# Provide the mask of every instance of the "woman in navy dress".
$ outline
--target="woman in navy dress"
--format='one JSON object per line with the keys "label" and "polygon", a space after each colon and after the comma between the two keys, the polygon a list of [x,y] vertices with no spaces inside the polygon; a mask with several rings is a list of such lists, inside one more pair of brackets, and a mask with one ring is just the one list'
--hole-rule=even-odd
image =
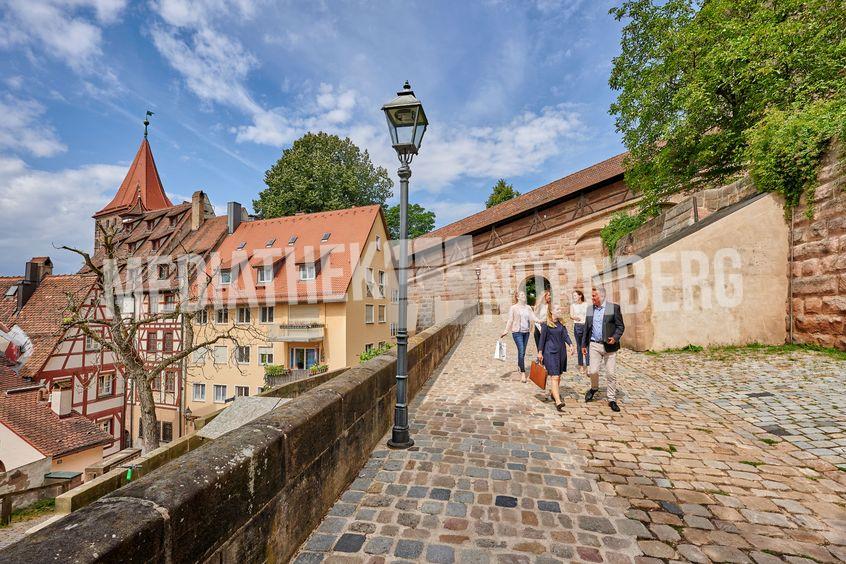
{"label": "woman in navy dress", "polygon": [[557,411],[563,411],[564,403],[560,396],[559,387],[561,374],[567,370],[567,349],[565,343],[572,353],[573,344],[566,328],[560,319],[561,315],[560,309],[557,305],[553,305],[548,310],[546,322],[542,324],[538,355],[538,359],[546,368],[550,381],[551,392]]}

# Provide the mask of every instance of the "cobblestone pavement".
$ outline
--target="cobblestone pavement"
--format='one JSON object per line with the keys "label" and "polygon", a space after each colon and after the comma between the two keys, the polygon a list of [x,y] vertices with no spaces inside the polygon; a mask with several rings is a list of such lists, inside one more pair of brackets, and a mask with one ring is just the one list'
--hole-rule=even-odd
{"label": "cobblestone pavement", "polygon": [[44,521],[53,517],[55,513],[50,513],[31,520],[14,522],[7,526],[0,529],[0,550],[11,544],[21,539],[25,536],[26,531]]}
{"label": "cobblestone pavement", "polygon": [[[413,449],[393,452],[378,446],[364,469],[300,550],[296,562],[592,562],[846,562],[846,473],[833,464],[843,454],[844,422],[841,410],[846,365],[812,353],[780,358],[742,354],[728,362],[696,354],[646,355],[622,351],[618,364],[622,413],[614,415],[603,400],[583,404],[586,380],[571,372],[561,380],[568,407],[559,415],[532,383],[521,384],[510,366],[491,359],[494,340],[504,323],[478,318],[469,325],[461,342],[411,405]],[[772,434],[774,424],[789,433]],[[814,441],[831,441],[836,446],[820,446]]]}

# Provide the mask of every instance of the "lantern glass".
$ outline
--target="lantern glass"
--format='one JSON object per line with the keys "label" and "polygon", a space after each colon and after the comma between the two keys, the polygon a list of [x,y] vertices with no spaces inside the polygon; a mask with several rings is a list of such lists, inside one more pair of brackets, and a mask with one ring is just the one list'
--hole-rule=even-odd
{"label": "lantern glass", "polygon": [[406,81],[404,89],[397,93],[397,98],[386,104],[382,108],[385,113],[391,138],[392,144],[399,154],[416,154],[420,147],[428,124],[422,105],[416,97]]}

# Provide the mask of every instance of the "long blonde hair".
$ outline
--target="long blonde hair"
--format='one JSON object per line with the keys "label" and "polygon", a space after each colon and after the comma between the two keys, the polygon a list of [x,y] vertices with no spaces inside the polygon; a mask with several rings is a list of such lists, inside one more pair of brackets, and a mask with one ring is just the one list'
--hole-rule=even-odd
{"label": "long blonde hair", "polygon": [[547,318],[546,323],[548,327],[552,328],[556,328],[556,322],[560,317],[560,312],[557,316],[553,314],[553,310],[557,309],[557,305],[550,304],[547,311]]}

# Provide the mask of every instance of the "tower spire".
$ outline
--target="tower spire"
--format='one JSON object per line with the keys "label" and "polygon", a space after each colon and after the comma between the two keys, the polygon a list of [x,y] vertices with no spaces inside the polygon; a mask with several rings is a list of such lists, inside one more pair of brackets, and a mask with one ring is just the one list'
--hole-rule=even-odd
{"label": "tower spire", "polygon": [[145,115],[145,119],[143,123],[144,125],[144,139],[147,139],[148,135],[148,127],[150,123],[149,118],[151,116],[155,114],[151,111],[147,110]]}

